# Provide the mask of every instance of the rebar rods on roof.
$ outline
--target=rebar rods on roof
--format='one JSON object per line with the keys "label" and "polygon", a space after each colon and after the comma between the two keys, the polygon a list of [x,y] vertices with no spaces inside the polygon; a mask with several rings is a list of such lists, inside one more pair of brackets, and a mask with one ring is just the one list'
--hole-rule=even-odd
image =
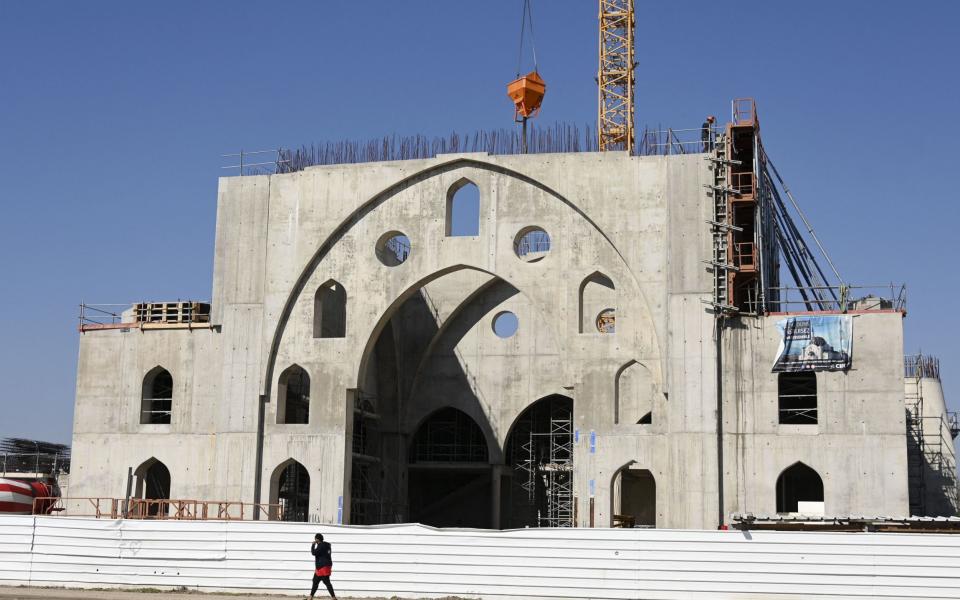
{"label": "rebar rods on roof", "polygon": [[[490,154],[509,155],[522,153],[522,133],[517,129],[501,129],[490,131],[479,131],[469,134],[452,133],[447,137],[429,138],[423,135],[403,136],[394,135],[366,141],[355,141],[343,140],[312,145],[290,150],[281,150],[278,162],[278,172],[287,173],[300,171],[310,166],[434,158],[437,154],[485,152]],[[589,125],[582,127],[564,123],[557,123],[547,127],[530,127],[528,132],[527,153],[533,154],[546,153],[589,152],[598,151],[595,133]]]}

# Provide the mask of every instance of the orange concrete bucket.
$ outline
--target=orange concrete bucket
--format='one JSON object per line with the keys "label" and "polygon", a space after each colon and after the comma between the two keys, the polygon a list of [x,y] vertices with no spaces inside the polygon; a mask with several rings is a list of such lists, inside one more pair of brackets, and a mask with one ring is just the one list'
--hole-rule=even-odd
{"label": "orange concrete bucket", "polygon": [[516,115],[526,118],[534,115],[539,111],[545,92],[545,82],[535,70],[522,77],[509,83],[507,87],[507,94],[514,103]]}

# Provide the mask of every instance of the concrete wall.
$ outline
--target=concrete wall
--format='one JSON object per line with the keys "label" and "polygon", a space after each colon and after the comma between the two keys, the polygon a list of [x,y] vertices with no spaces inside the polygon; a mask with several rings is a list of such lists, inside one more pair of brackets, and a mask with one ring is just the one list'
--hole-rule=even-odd
{"label": "concrete wall", "polygon": [[[537,399],[558,393],[574,399],[576,483],[580,525],[589,522],[588,499],[592,496],[596,524],[609,524],[615,473],[623,467],[649,470],[657,482],[656,523],[658,527],[715,528],[719,514],[716,423],[717,377],[713,317],[702,302],[712,290],[712,275],[702,261],[710,256],[710,203],[703,187],[713,176],[702,155],[655,157],[584,153],[528,156],[450,155],[428,160],[320,167],[289,175],[224,178],[220,180],[213,289],[213,330],[88,332],[81,337],[72,495],[122,496],[126,470],[156,456],[171,469],[173,497],[253,500],[259,402],[266,399],[259,496],[266,502],[274,470],[292,457],[310,472],[310,515],[323,523],[348,519],[353,397],[359,392],[379,395],[395,430],[389,440],[395,460],[419,423],[438,407],[455,406],[474,418],[488,437],[492,465],[502,464],[507,437],[518,416]],[[828,479],[828,512],[906,512],[900,315],[858,317],[853,372],[821,375],[825,415],[816,431],[783,431],[770,423],[769,405],[776,402],[776,384],[769,368],[777,344],[770,319],[747,320],[725,337],[724,401],[725,458],[725,511],[767,509],[777,472],[802,459]],[[156,364],[169,365],[175,383],[173,424],[167,426],[137,424],[141,376]],[[307,370],[311,380],[309,425],[277,423],[278,377],[293,363]],[[346,336],[342,338],[314,338],[313,317],[315,290],[331,278],[344,286],[347,296]],[[467,178],[480,192],[479,236],[446,236],[446,197]],[[517,233],[530,226],[543,227],[552,237],[551,251],[536,263],[520,260],[512,249]],[[413,250],[404,264],[386,267],[376,256],[376,242],[393,230],[409,236]],[[616,308],[616,333],[604,334],[584,324],[600,304]],[[491,319],[505,309],[519,316],[520,330],[508,340],[493,335]],[[597,272],[610,279],[614,287],[586,290],[587,320],[581,310],[581,284]],[[652,413],[651,424],[636,424],[646,411]]]}
{"label": "concrete wall", "polygon": [[743,511],[769,515],[776,512],[776,481],[782,471],[799,461],[816,470],[823,481],[826,515],[847,515],[908,516],[908,503],[905,421],[902,385],[902,315],[894,312],[857,314],[853,316],[852,367],[849,371],[817,373],[817,425],[780,425],[778,415],[778,374],[771,372],[781,338],[775,324],[786,316],[745,319],[726,333],[724,343],[724,395],[723,410],[725,467],[724,471],[726,512]]}

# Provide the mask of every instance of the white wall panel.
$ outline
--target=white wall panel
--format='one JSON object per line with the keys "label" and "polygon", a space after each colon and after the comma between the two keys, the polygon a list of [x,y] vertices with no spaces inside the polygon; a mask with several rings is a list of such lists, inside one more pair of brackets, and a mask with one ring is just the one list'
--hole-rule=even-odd
{"label": "white wall panel", "polygon": [[20,584],[87,587],[184,587],[208,590],[257,590],[301,595],[309,586],[313,562],[308,550],[314,534],[320,530],[334,546],[334,585],[342,596],[517,598],[694,599],[753,598],[960,598],[960,535],[926,534],[775,532],[615,529],[437,530],[417,525],[354,527],[263,522],[118,521],[76,518],[0,516],[0,585]]}

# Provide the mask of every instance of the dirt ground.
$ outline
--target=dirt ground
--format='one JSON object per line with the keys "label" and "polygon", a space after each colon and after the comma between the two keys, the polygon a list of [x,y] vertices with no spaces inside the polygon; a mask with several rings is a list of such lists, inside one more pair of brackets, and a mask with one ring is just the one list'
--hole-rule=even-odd
{"label": "dirt ground", "polygon": [[[153,589],[126,591],[95,589],[91,590],[82,590],[58,588],[24,587],[0,587],[0,600],[32,600],[37,599],[60,600],[241,600],[259,598],[283,600],[294,598],[305,598],[306,594],[298,596],[249,594],[224,594],[212,593],[164,591]],[[326,594],[317,593],[317,599],[328,598]],[[449,597],[442,600],[464,600],[456,597]],[[339,600],[350,600],[350,597],[338,596]],[[374,599],[366,598],[364,600],[390,600],[385,598]]]}

